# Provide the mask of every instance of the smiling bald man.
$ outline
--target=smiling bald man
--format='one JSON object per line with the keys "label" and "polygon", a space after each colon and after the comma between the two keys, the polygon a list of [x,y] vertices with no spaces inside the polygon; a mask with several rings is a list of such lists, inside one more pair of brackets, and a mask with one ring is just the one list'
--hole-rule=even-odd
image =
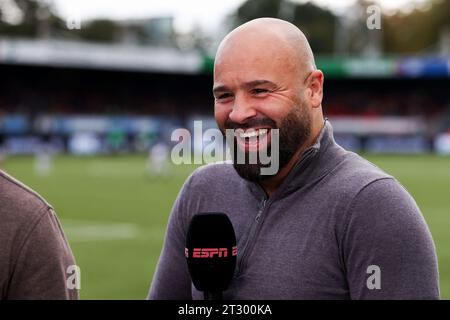
{"label": "smiling bald man", "polygon": [[[256,163],[210,164],[197,169],[186,181],[173,207],[162,251],[149,293],[149,299],[202,299],[203,295],[192,285],[184,255],[184,250],[187,228],[193,215],[199,212],[225,212],[233,223],[238,243],[237,267],[230,288],[223,293],[224,299],[439,299],[437,262],[434,244],[427,226],[414,200],[398,181],[358,155],[345,150],[334,141],[332,126],[323,116],[322,103],[324,75],[315,66],[313,54],[306,38],[296,26],[282,20],[264,18],[251,21],[237,28],[225,37],[217,51],[214,70],[215,117],[220,130],[234,129],[236,134],[230,138],[236,146],[232,152],[235,161],[238,153],[248,154],[268,149],[279,157],[279,169],[272,175],[262,175],[263,162]],[[278,132],[279,142],[275,145],[273,132]],[[249,140],[249,135],[259,137]]]}

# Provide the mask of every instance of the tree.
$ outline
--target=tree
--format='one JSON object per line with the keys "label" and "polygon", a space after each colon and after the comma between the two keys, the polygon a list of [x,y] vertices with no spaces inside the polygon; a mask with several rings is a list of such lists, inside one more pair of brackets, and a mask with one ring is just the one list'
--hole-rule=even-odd
{"label": "tree", "polygon": [[336,18],[334,14],[330,11],[322,8],[312,3],[307,3],[301,4],[286,0],[248,0],[240,6],[234,16],[234,27],[251,20],[262,17],[271,17],[283,19],[291,22],[300,28],[306,35],[314,51],[320,53],[331,53],[333,50],[334,29]]}
{"label": "tree", "polygon": [[[46,37],[50,35],[50,30],[55,26],[61,25],[61,20],[53,12],[51,7],[47,2],[35,0],[12,0],[8,1],[0,1],[0,33],[6,35],[28,37]],[[11,22],[7,20],[7,14],[10,10],[17,12],[19,17],[18,21]]]}
{"label": "tree", "polygon": [[281,5],[284,0],[246,0],[238,9],[235,15],[234,20],[234,26],[237,26],[254,19],[262,17],[271,17],[275,18],[279,17]]}
{"label": "tree", "polygon": [[436,52],[438,48],[438,44],[442,35],[448,30],[450,30],[450,0],[430,0],[428,7],[422,8],[417,8],[408,14],[398,12],[393,15],[384,15],[383,20],[384,42],[385,52],[390,53],[425,53]]}
{"label": "tree", "polygon": [[[18,37],[38,38],[47,37],[80,38],[92,41],[112,42],[117,38],[118,26],[112,20],[93,20],[83,26],[81,30],[68,30],[66,22],[56,15],[51,5],[47,1],[31,0],[18,0],[0,1],[0,34],[9,36]],[[19,13],[20,18],[15,22],[6,21],[6,12],[9,10],[14,10]]]}
{"label": "tree", "polygon": [[311,47],[315,53],[328,54],[333,52],[334,48],[335,27],[336,23],[336,16],[331,11],[324,9],[309,2],[302,4],[296,4],[292,22],[304,32],[307,37]]}
{"label": "tree", "polygon": [[119,28],[116,23],[110,20],[94,20],[89,23],[81,28],[81,29],[77,31],[80,37],[84,39],[89,41],[100,42],[114,42],[118,36]]}

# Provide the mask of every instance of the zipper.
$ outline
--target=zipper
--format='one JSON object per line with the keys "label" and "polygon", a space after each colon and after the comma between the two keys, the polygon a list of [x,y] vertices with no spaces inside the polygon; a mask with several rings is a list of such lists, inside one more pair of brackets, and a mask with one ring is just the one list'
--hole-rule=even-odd
{"label": "zipper", "polygon": [[265,198],[262,202],[257,214],[254,218],[250,231],[245,244],[242,250],[241,258],[239,262],[236,274],[238,276],[241,274],[247,260],[251,252],[255,242],[255,240],[258,234],[263,221],[264,215],[263,215],[266,208],[266,205],[269,199]]}
{"label": "zipper", "polygon": [[[260,185],[261,191],[264,195],[264,199],[256,216],[254,217],[252,225],[250,229],[248,237],[242,250],[241,258],[237,266],[236,272],[236,276],[241,276],[242,272],[246,265],[246,263],[255,243],[255,240],[261,228],[264,218],[264,214],[267,210],[269,201],[275,199],[274,195],[280,192],[279,190],[273,195],[269,199],[265,194],[265,192]],[[306,150],[300,161],[294,170],[299,170],[310,156],[317,151],[311,147],[310,149]],[[287,183],[288,181],[283,182]]]}

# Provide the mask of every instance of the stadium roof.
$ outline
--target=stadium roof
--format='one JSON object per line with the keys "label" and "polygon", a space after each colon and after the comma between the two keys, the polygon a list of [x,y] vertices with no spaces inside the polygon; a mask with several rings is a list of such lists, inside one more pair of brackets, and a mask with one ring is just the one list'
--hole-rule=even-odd
{"label": "stadium roof", "polygon": [[183,52],[175,48],[153,47],[122,45],[111,45],[59,40],[34,40],[0,39],[0,63],[7,64],[33,65],[59,67],[69,67],[114,70],[178,73],[198,73],[202,65],[202,57],[194,52]]}
{"label": "stadium roof", "polygon": [[[0,38],[0,63],[5,64],[35,65],[59,67],[70,67],[96,69],[153,72],[198,74],[205,73],[212,73],[214,61],[212,57],[202,55],[198,52],[192,51],[186,52],[176,48],[124,45],[98,44],[74,41],[52,40],[32,40]],[[317,67],[322,70],[327,77],[338,78],[395,78],[450,77],[450,57],[435,57],[431,56],[415,57],[360,58],[349,57],[343,58],[318,56],[316,60]]]}

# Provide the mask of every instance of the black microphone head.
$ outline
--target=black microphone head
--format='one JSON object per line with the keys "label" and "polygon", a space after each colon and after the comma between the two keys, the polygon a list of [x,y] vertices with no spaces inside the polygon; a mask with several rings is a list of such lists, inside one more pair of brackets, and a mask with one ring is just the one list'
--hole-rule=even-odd
{"label": "black microphone head", "polygon": [[221,292],[227,289],[232,279],[235,269],[237,252],[235,232],[231,222],[226,214],[222,213],[214,213],[200,213],[195,215],[192,219],[187,233],[185,255],[187,259],[188,267],[193,283],[197,290],[208,292]]}

